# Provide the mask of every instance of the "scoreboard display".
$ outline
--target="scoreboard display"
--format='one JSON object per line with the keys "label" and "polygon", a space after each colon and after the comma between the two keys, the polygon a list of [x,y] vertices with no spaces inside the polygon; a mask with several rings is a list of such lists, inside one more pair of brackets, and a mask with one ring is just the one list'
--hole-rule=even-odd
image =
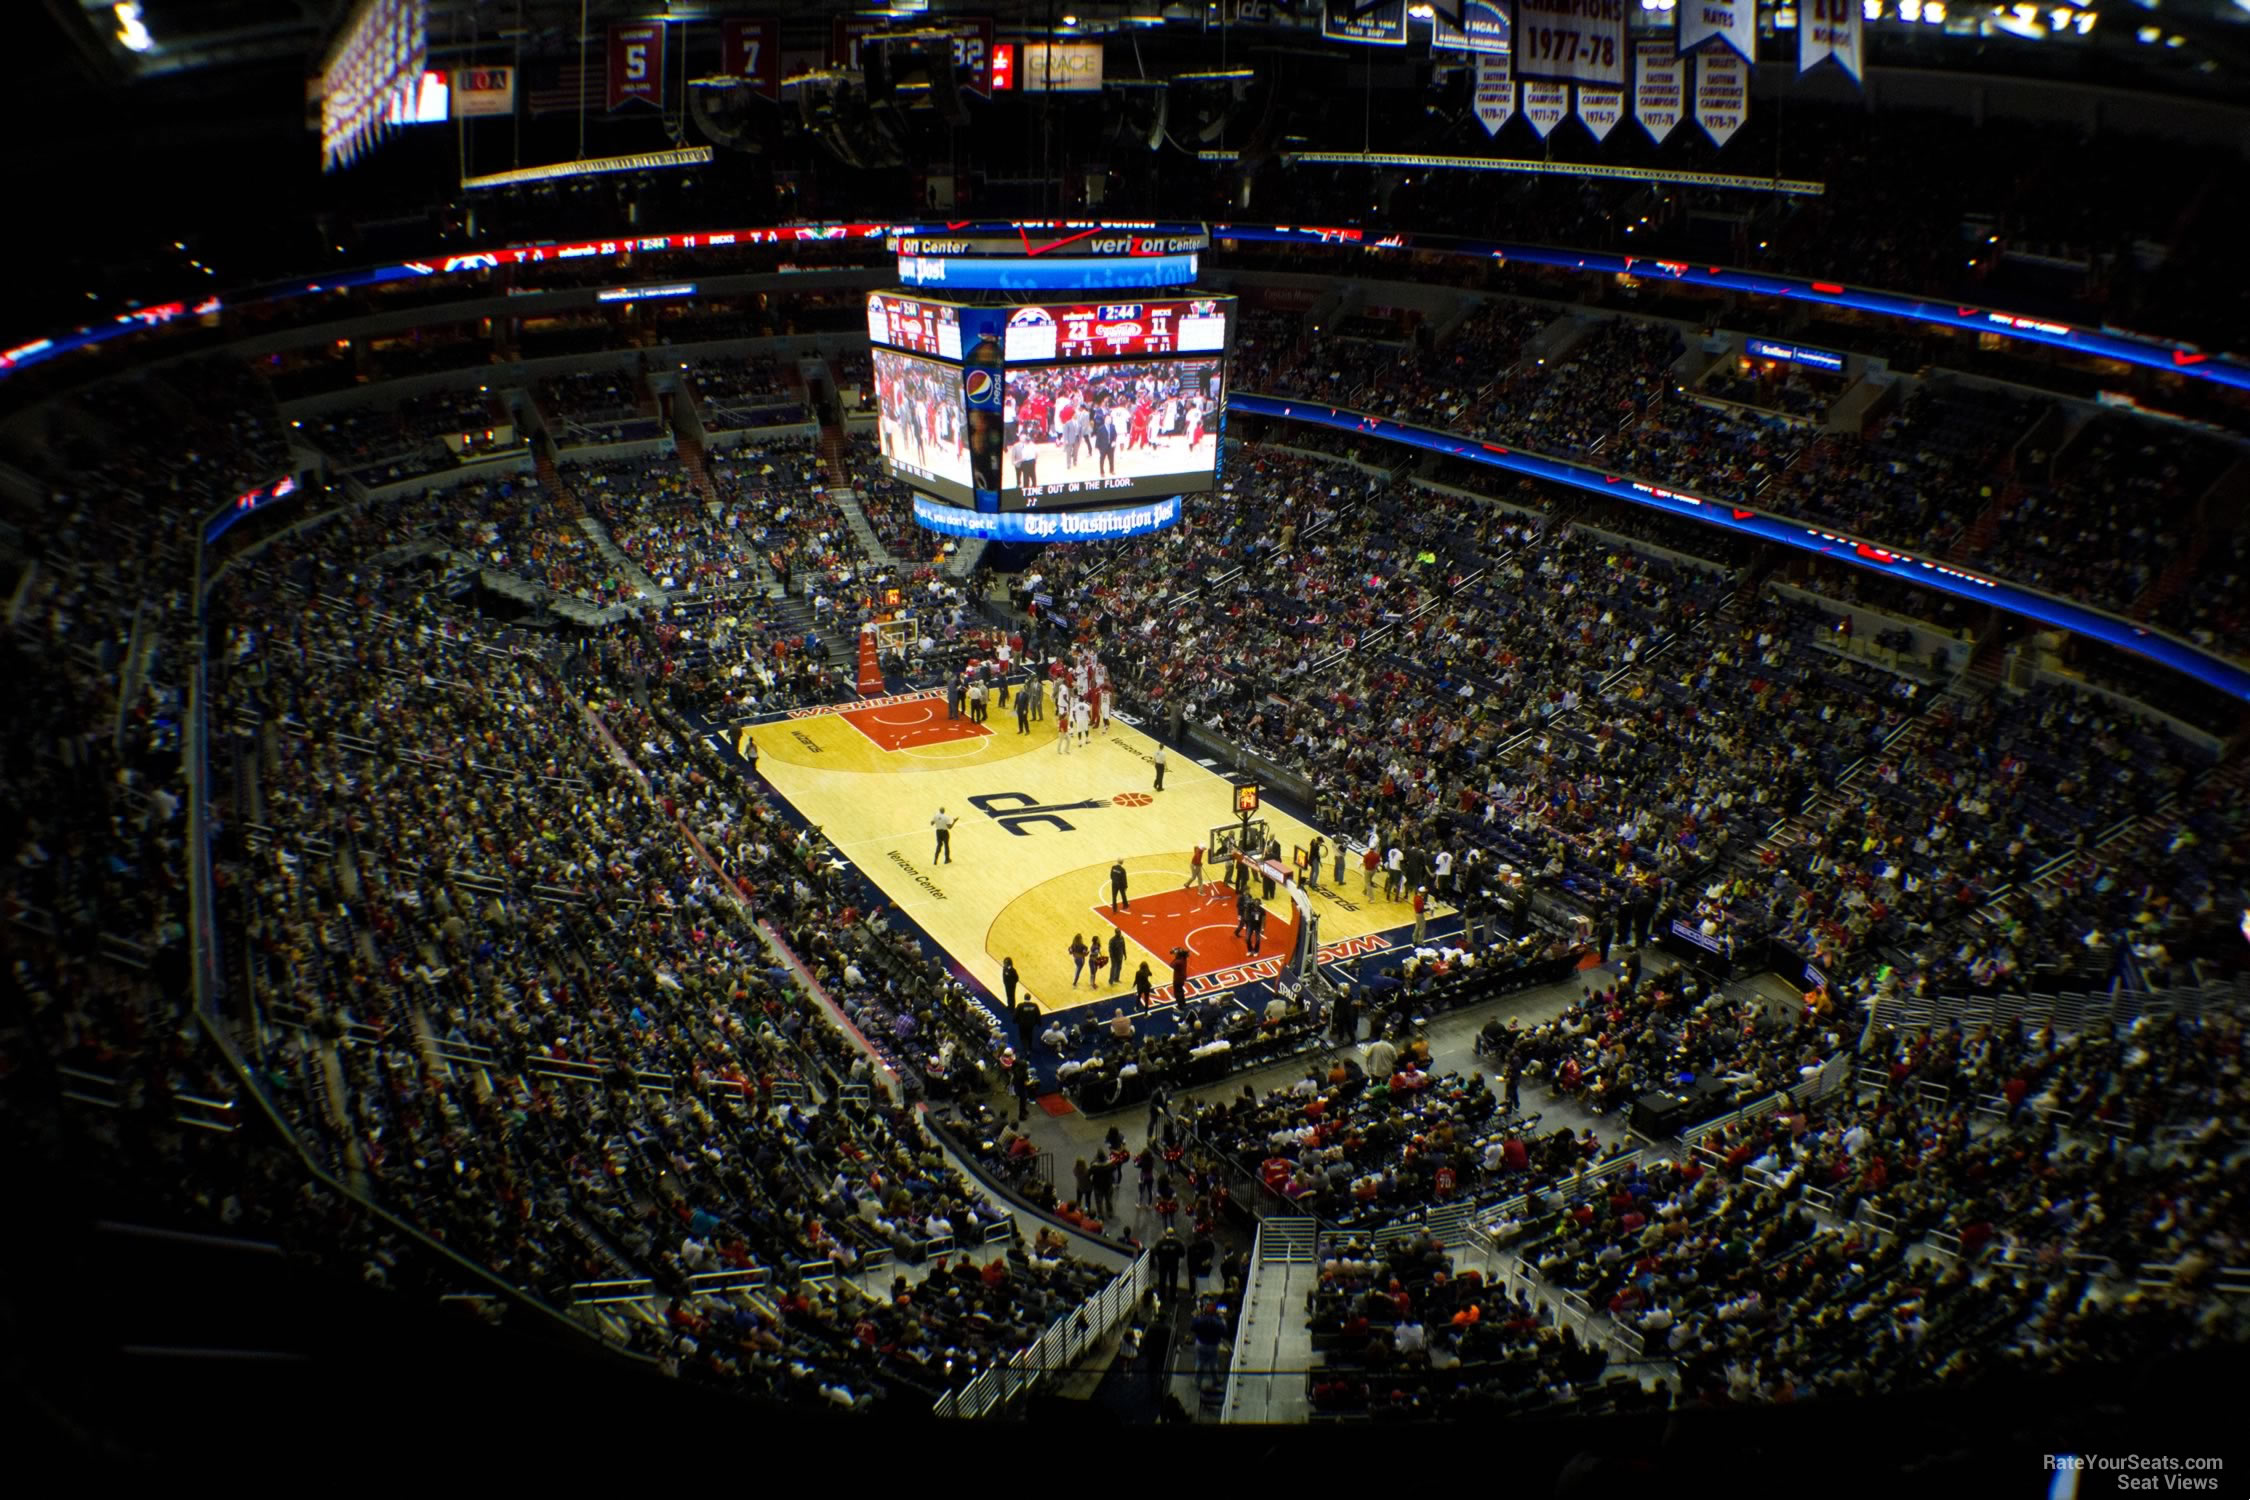
{"label": "scoreboard display", "polygon": [[1228,346],[1228,302],[1215,298],[1170,301],[1033,305],[1015,308],[1008,316],[1004,341],[1005,358],[1009,364],[1111,357],[1122,358],[1189,353],[1223,353]]}
{"label": "scoreboard display", "polygon": [[867,307],[870,340],[878,347],[889,347],[952,361],[962,360],[958,306],[883,293],[869,295]]}
{"label": "scoreboard display", "polygon": [[[939,507],[973,512],[978,521],[933,523],[918,502],[917,521],[952,535],[1091,538],[1111,534],[1083,516],[1111,513],[1156,530],[1178,519],[1178,496],[1212,490],[1217,481],[1226,403],[1225,365],[1233,338],[1237,302],[1227,294],[1091,290],[1084,281],[1062,280],[1059,291],[1010,296],[1000,287],[978,287],[979,300],[899,288],[868,293],[866,304],[881,451],[892,476]],[[938,267],[958,267],[974,247],[949,241],[914,246],[935,253]],[[1052,512],[1071,512],[1073,519],[1052,525],[989,519]],[[1003,264],[1056,269],[1057,258],[1024,255]]]}

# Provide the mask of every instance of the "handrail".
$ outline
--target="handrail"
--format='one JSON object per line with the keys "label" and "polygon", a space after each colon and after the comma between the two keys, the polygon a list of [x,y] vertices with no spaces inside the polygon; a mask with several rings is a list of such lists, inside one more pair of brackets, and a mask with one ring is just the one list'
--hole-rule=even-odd
{"label": "handrail", "polygon": [[1004,1363],[993,1365],[959,1390],[946,1393],[933,1405],[932,1414],[942,1418],[978,1418],[991,1415],[1075,1365],[1089,1348],[1111,1332],[1137,1309],[1153,1285],[1152,1252],[1145,1250],[1084,1303],[1055,1319],[1035,1342]]}
{"label": "handrail", "polygon": [[1227,1373],[1220,1407],[1222,1424],[1237,1422],[1243,1372],[1241,1357],[1251,1298],[1250,1286],[1258,1274],[1257,1268],[1265,1264],[1264,1252],[1265,1222],[1261,1220],[1254,1235],[1248,1264],[1250,1269],[1237,1310],[1235,1325],[1232,1334]]}

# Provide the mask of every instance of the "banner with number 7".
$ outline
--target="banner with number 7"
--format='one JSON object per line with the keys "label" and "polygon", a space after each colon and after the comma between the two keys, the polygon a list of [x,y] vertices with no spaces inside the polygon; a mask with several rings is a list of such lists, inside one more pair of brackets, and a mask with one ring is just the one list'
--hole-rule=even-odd
{"label": "banner with number 7", "polygon": [[778,99],[780,80],[778,20],[772,18],[752,19],[734,18],[722,23],[724,71],[728,77],[739,79],[769,98]]}

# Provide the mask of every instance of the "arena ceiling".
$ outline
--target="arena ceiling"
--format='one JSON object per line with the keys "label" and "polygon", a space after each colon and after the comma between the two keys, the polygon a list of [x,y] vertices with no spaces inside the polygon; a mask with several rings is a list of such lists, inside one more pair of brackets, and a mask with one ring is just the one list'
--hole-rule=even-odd
{"label": "arena ceiling", "polygon": [[[47,229],[47,268],[0,288],[0,325],[31,330],[147,294],[151,259],[214,291],[364,256],[384,223],[416,254],[467,230],[459,185],[465,173],[706,140],[687,109],[582,119],[570,111],[479,122],[462,139],[451,129],[397,132],[347,171],[322,173],[315,78],[354,11],[353,0],[35,0],[0,53],[11,132],[11,186]],[[1478,137],[1439,139],[1436,93],[1448,69],[1432,64],[1424,20],[1405,49],[1357,47],[1322,40],[1317,0],[908,0],[891,10],[819,0],[428,0],[430,66],[515,65],[529,89],[568,71],[613,21],[662,17],[684,23],[688,53],[715,57],[720,18],[777,16],[785,66],[821,67],[838,17],[923,26],[951,15],[992,17],[998,39],[1106,39],[1110,88],[1054,108],[986,105],[952,128],[924,113],[909,142],[916,161],[995,167],[1020,182],[1093,161],[1136,136],[1152,137],[1150,87],[1223,61],[1275,86],[1274,136],[1327,116],[1339,89],[1365,90],[1370,135],[1401,151],[1476,150]],[[1975,7],[1938,0],[1872,0],[1885,14],[1868,28],[1873,66],[2019,74],[2238,103],[2250,93],[2250,0],[1983,0]],[[803,138],[783,139],[797,111],[788,107],[760,117],[766,145],[729,152],[702,179],[717,221],[851,207],[889,212],[919,188],[844,171]],[[1206,119],[1175,95],[1169,127],[1191,151]],[[1674,0],[1636,0],[1635,25],[1661,26]],[[1769,31],[1761,51],[1785,69],[1791,37]],[[2128,112],[2107,116],[2143,129]]]}

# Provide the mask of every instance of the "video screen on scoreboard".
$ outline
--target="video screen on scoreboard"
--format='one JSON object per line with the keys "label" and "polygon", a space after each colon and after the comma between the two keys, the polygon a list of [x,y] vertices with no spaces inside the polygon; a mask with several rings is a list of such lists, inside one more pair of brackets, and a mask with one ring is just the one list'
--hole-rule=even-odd
{"label": "video screen on scoreboard", "polygon": [[960,505],[974,504],[967,444],[961,369],[884,349],[871,352],[880,449],[894,476],[943,500]]}
{"label": "video screen on scoreboard", "polygon": [[1213,357],[1053,365],[1005,370],[1002,509],[1037,509],[1103,503],[1210,490],[1216,466],[1219,416],[1223,403],[1223,360]]}

